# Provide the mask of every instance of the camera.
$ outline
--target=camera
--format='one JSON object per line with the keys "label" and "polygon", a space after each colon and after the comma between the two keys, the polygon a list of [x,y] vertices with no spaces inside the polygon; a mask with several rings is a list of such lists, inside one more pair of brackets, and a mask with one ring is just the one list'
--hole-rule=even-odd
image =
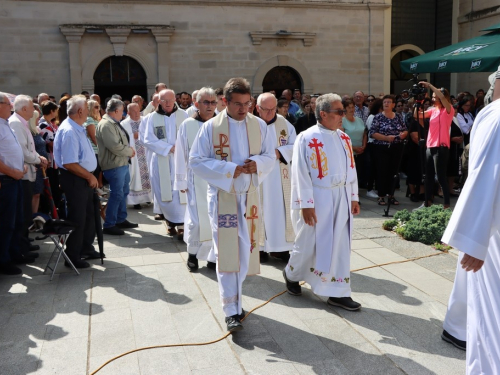
{"label": "camera", "polygon": [[413,84],[410,90],[409,89],[410,97],[415,97],[415,100],[420,101],[424,99],[428,89],[421,85],[419,85],[419,81],[418,74],[413,74],[413,79],[412,77]]}

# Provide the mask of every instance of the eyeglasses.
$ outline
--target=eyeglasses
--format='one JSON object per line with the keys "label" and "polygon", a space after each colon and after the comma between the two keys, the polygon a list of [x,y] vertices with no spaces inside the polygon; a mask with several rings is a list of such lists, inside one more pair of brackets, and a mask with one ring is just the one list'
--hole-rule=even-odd
{"label": "eyeglasses", "polygon": [[252,101],[249,101],[245,103],[242,103],[229,101],[229,102],[234,104],[236,106],[240,108],[245,108],[245,107],[249,108],[252,104]]}
{"label": "eyeglasses", "polygon": [[211,106],[209,105],[215,106],[217,103],[217,101],[210,101],[204,100],[206,101],[199,102],[206,106]]}
{"label": "eyeglasses", "polygon": [[346,115],[347,111],[342,109],[333,109],[325,112],[332,113],[337,113],[338,115],[342,116]]}
{"label": "eyeglasses", "polygon": [[270,109],[262,108],[264,107],[259,107],[261,111],[262,110],[264,112],[272,112],[276,111],[276,107]]}
{"label": "eyeglasses", "polygon": [[372,102],[375,100],[373,99],[367,99],[367,102]]}
{"label": "eyeglasses", "polygon": [[161,99],[160,102],[163,103],[168,104],[176,102],[176,101],[175,99],[171,100],[169,100]]}

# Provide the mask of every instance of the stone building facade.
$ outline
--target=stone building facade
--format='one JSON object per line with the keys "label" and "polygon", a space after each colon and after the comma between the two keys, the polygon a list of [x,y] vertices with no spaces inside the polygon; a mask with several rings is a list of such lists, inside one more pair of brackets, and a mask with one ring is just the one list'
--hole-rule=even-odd
{"label": "stone building facade", "polygon": [[369,0],[310,1],[240,0],[173,1],[163,0],[85,0],[47,1],[3,0],[0,5],[0,22],[3,39],[0,45],[0,91],[34,95],[43,91],[56,95],[65,92],[78,93],[84,90],[94,92],[96,70],[103,61],[111,56],[127,56],[137,61],[144,70],[148,96],[153,92],[155,83],[164,82],[176,91],[190,91],[205,85],[220,87],[232,76],[242,76],[250,80],[255,94],[262,92],[262,85],[267,72],[276,67],[287,67],[298,74],[302,91],[307,93],[328,92],[351,93],[358,89],[376,93],[389,91],[390,17],[390,0]]}

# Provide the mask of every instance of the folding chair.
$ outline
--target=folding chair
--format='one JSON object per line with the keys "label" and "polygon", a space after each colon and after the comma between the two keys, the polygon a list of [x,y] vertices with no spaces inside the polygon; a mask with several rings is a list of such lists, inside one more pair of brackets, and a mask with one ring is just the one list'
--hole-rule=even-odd
{"label": "folding chair", "polygon": [[[78,276],[80,274],[65,252],[67,239],[76,228],[75,224],[62,220],[48,220],[44,226],[42,233],[50,238],[54,242],[55,246],[44,271],[44,275],[49,268],[52,272],[50,280],[52,281],[57,266],[62,256],[63,256],[65,260],[73,269]],[[51,267],[54,257],[56,258],[55,263]]]}

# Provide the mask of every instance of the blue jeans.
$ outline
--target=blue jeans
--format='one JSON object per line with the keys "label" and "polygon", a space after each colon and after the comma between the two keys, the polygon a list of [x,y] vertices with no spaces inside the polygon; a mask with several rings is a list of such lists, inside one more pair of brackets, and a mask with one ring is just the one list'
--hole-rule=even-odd
{"label": "blue jeans", "polygon": [[128,165],[119,167],[103,171],[104,176],[109,183],[110,189],[109,197],[106,210],[106,218],[103,227],[106,228],[112,227],[125,221],[127,217],[127,211],[126,207],[127,197],[129,193],[130,175]]}
{"label": "blue jeans", "polygon": [[7,176],[0,176],[0,187],[0,263],[5,263],[9,262],[20,255],[20,238],[22,237],[23,221],[23,189],[22,180],[15,180]]}

